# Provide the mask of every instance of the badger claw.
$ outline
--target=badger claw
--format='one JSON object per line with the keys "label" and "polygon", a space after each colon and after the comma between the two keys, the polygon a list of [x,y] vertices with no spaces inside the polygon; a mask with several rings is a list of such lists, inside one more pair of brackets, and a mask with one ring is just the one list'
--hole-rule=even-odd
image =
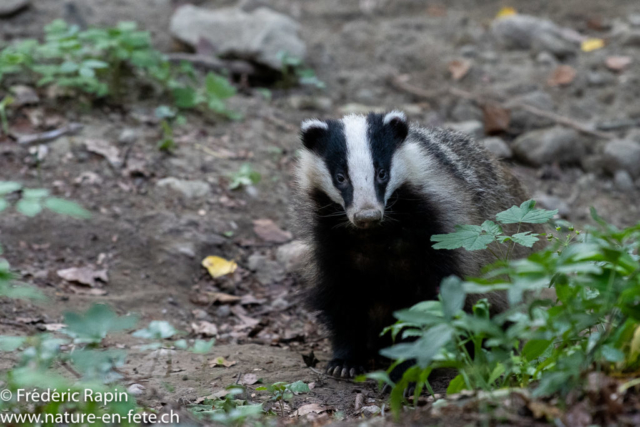
{"label": "badger claw", "polygon": [[341,359],[334,359],[329,362],[325,371],[327,375],[331,375],[335,377],[348,378],[354,378],[358,375],[363,374],[365,371],[364,367],[358,362],[349,361]]}

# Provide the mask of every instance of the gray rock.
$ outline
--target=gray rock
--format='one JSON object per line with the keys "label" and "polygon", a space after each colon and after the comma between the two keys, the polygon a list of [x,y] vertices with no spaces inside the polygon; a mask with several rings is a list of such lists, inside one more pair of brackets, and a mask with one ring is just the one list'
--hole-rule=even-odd
{"label": "gray rock", "polygon": [[15,14],[22,11],[26,8],[31,4],[31,0],[3,0],[0,4],[0,17],[7,17]]}
{"label": "gray rock", "polygon": [[310,249],[306,244],[299,240],[295,240],[278,248],[276,254],[276,258],[284,268],[286,272],[291,273],[298,271],[304,264],[306,256],[308,255]]}
{"label": "gray rock", "polygon": [[220,305],[216,310],[216,316],[219,317],[223,318],[228,317],[231,313],[230,307],[227,305]]}
{"label": "gray rock", "polygon": [[457,102],[451,112],[451,117],[454,121],[458,122],[473,121],[471,120],[479,121],[483,121],[483,113],[481,109],[468,101],[462,100]]}
{"label": "gray rock", "polygon": [[625,170],[635,179],[640,177],[640,143],[630,140],[614,140],[606,144],[604,149],[605,163],[605,168],[609,173],[614,173],[619,170]]}
{"label": "gray rock", "polygon": [[570,214],[571,210],[569,204],[564,200],[556,196],[550,195],[543,193],[535,193],[532,198],[537,202],[537,206],[544,209],[553,210],[557,209],[560,216],[566,218]]}
{"label": "gray rock", "polygon": [[140,384],[132,384],[127,388],[127,392],[132,395],[135,396],[140,396],[144,394],[146,389],[146,387]]}
{"label": "gray rock", "polygon": [[640,14],[635,13],[627,16],[627,19],[630,24],[635,27],[640,27]]}
{"label": "gray rock", "polygon": [[513,154],[511,149],[505,141],[498,137],[492,137],[488,138],[483,138],[480,142],[484,147],[486,149],[498,158],[508,159],[511,158]]}
{"label": "gray rock", "polygon": [[585,148],[579,138],[578,134],[575,130],[566,128],[557,125],[556,127],[529,132],[519,137],[514,141],[513,148],[514,154],[516,158],[525,163],[535,166],[539,166],[556,162],[561,163],[578,163],[585,154]]}
{"label": "gray rock", "polygon": [[162,188],[167,188],[180,193],[187,198],[200,198],[209,195],[211,191],[209,184],[203,181],[195,180],[183,180],[172,177],[168,177],[158,181],[156,185]]}
{"label": "gray rock", "polygon": [[445,123],[442,127],[468,135],[477,140],[481,139],[484,135],[484,128],[483,123],[477,120],[471,120],[462,122],[454,123]]}
{"label": "gray rock", "polygon": [[272,260],[265,256],[258,253],[253,253],[248,259],[248,268],[254,272],[256,277],[261,284],[266,285],[281,281],[285,278],[285,273],[284,269],[279,262]]}
{"label": "gray rock", "polygon": [[576,33],[568,29],[560,27],[551,21],[533,16],[521,14],[517,14],[493,20],[491,27],[491,32],[498,41],[507,47],[521,49],[525,49],[546,50],[558,57],[563,57],[575,53],[578,47],[576,40]]}
{"label": "gray rock", "polygon": [[604,73],[596,71],[589,71],[587,74],[587,83],[591,86],[605,86],[611,84],[615,82],[615,78],[612,74],[608,73]]}
{"label": "gray rock", "polygon": [[558,64],[558,62],[555,56],[549,52],[547,51],[542,51],[537,54],[536,58],[536,62],[539,64],[547,66],[553,66]]}
{"label": "gray rock", "polygon": [[187,4],[179,8],[171,18],[170,29],[172,36],[195,48],[202,39],[214,46],[218,55],[230,55],[257,62],[275,69],[280,70],[282,65],[281,52],[285,52],[292,57],[304,58],[306,53],[306,46],[298,35],[299,24],[289,17],[268,8],[260,7],[248,12],[239,8],[222,8],[214,10],[206,9]]}
{"label": "gray rock", "polygon": [[[522,132],[530,130],[552,126],[553,122],[546,118],[536,116],[520,109],[514,109],[511,115],[510,128],[517,132]],[[546,111],[552,111],[556,108],[553,99],[549,94],[543,91],[534,91],[520,96],[515,100],[521,103],[533,106]]]}
{"label": "gray rock", "polygon": [[636,47],[640,47],[640,30],[630,30],[630,31],[623,33],[621,37],[621,43],[623,46]]}
{"label": "gray rock", "polygon": [[461,55],[468,58],[473,58],[477,56],[478,54],[478,50],[476,46],[471,44],[468,44],[461,47],[460,50]]}
{"label": "gray rock", "polygon": [[121,132],[118,138],[118,142],[121,144],[125,145],[129,145],[133,144],[137,140],[139,136],[137,130],[135,129],[130,128],[126,128],[121,131]]}
{"label": "gray rock", "polygon": [[633,191],[635,189],[635,185],[631,176],[626,170],[619,170],[615,172],[614,178],[614,182],[616,186],[620,191],[627,192]]}

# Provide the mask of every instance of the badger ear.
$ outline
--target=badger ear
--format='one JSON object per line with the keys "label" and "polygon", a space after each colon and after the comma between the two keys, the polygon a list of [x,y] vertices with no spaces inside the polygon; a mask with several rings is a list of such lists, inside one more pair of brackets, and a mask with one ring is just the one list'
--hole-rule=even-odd
{"label": "badger ear", "polygon": [[325,136],[329,129],[328,123],[315,119],[309,119],[302,122],[301,127],[301,139],[304,146],[308,149],[312,151],[317,151],[319,141]]}
{"label": "badger ear", "polygon": [[407,119],[405,113],[400,111],[395,110],[386,114],[383,119],[383,125],[390,127],[393,133],[395,139],[398,144],[402,143],[406,138],[408,134],[409,130]]}

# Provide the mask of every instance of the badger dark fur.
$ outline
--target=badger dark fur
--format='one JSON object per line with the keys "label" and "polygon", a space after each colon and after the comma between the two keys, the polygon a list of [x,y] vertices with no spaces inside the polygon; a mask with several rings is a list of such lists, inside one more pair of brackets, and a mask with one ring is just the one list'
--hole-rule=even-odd
{"label": "badger dark fur", "polygon": [[[452,232],[456,224],[479,224],[527,198],[516,178],[478,144],[461,134],[439,129],[426,129],[408,123],[403,112],[394,111],[386,114],[351,115],[339,120],[307,120],[301,125],[303,148],[297,171],[297,197],[296,212],[299,230],[311,249],[305,275],[311,284],[310,303],[330,332],[334,356],[326,368],[332,375],[353,376],[363,371],[381,348],[391,344],[380,337],[381,330],[394,322],[393,312],[436,297],[441,280],[450,275],[465,276],[476,275],[482,267],[493,260],[487,251],[434,250],[430,241],[432,235]],[[488,294],[492,307],[499,311],[506,306],[502,294]]]}

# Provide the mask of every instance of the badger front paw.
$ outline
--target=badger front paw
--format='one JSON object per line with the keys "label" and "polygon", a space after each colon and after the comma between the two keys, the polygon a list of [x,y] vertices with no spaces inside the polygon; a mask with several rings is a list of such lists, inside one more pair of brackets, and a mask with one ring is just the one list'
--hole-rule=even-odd
{"label": "badger front paw", "polygon": [[331,375],[335,377],[350,378],[354,378],[358,375],[365,373],[365,369],[362,363],[350,360],[338,359],[332,359],[327,365],[326,374]]}

